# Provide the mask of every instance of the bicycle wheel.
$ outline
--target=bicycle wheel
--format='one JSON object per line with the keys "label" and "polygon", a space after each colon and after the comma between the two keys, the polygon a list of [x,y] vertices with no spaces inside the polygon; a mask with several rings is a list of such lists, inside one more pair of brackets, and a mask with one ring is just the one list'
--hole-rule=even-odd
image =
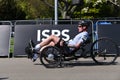
{"label": "bicycle wheel", "polygon": [[40,60],[43,65],[48,68],[54,68],[59,66],[61,62],[61,57],[59,49],[57,47],[49,46],[45,48],[41,51],[40,56]]}
{"label": "bicycle wheel", "polygon": [[96,40],[93,44],[91,48],[91,52],[92,50],[91,54],[92,58],[96,63],[101,64],[110,64],[115,63],[113,62],[117,59],[119,52],[118,51],[118,47],[115,42],[114,42],[109,38],[103,38]]}

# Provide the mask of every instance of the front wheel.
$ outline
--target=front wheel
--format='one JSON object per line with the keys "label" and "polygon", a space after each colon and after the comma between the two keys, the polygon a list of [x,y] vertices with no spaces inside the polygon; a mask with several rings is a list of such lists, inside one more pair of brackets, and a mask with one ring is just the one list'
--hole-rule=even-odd
{"label": "front wheel", "polygon": [[60,51],[57,47],[51,46],[49,46],[45,48],[41,51],[40,56],[40,60],[43,65],[48,68],[54,68],[59,66],[61,62],[61,58]]}
{"label": "front wheel", "polygon": [[117,58],[119,53],[118,50],[119,50],[118,47],[115,42],[114,43],[111,39],[107,38],[103,38],[96,40],[93,44],[91,48],[91,52],[92,50],[91,54],[92,58],[96,63],[101,64],[110,64],[114,63],[114,62]]}

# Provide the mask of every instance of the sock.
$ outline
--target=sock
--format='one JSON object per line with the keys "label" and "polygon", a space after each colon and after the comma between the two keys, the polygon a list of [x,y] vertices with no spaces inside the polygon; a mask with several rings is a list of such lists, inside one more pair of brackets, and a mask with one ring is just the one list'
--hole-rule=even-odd
{"label": "sock", "polygon": [[40,49],[40,44],[38,44],[35,46],[35,50],[38,52]]}

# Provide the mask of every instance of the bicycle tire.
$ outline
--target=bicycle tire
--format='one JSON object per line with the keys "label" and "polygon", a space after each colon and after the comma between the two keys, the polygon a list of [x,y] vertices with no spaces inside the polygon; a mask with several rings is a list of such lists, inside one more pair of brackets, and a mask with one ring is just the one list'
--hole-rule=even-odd
{"label": "bicycle tire", "polygon": [[[51,46],[49,46],[45,48],[41,51],[40,56],[40,60],[43,65],[47,68],[54,68],[59,66],[61,62],[61,58],[60,51],[57,47]],[[54,58],[52,59],[48,59],[48,55],[50,54],[54,55]]]}
{"label": "bicycle tire", "polygon": [[119,54],[119,49],[115,42],[111,39],[109,38],[103,37],[105,38],[101,38],[97,40],[92,44],[91,51],[91,56],[94,61],[98,64],[106,64],[106,65],[114,63],[117,58]]}

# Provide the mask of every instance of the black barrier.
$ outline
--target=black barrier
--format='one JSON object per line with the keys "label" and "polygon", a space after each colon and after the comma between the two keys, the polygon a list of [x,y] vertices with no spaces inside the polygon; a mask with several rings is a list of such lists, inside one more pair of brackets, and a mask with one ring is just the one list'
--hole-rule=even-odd
{"label": "black barrier", "polygon": [[9,46],[10,38],[10,34],[11,26],[9,25],[0,25],[0,56],[9,56],[9,47],[10,45]]}
{"label": "black barrier", "polygon": [[[15,38],[14,42],[15,40],[14,45],[14,56],[19,56],[26,55],[24,50],[27,45],[28,45],[28,42],[31,38],[35,43],[36,44],[40,42],[50,35],[53,34],[54,34],[61,37],[63,40],[67,41],[75,36],[78,32],[78,30],[77,25],[16,25],[15,28]],[[91,34],[92,29],[91,27],[90,27],[89,31],[90,31]],[[90,26],[93,26],[92,25],[92,21],[91,24]]]}
{"label": "black barrier", "polygon": [[98,21],[97,24],[97,29],[96,27],[97,30],[98,38],[102,37],[106,37],[110,38],[117,43],[117,44],[120,49],[120,36],[119,38],[120,30],[120,21],[118,20],[106,20],[108,21],[101,20],[103,21]]}
{"label": "black barrier", "polygon": [[[26,25],[16,25],[15,28],[15,37],[14,52],[14,56],[25,55],[25,54],[24,50],[27,45],[28,45],[28,42],[31,38],[35,43],[35,44],[39,42],[40,42],[51,34],[55,34],[62,37],[66,40],[68,40],[74,36],[76,33],[77,35],[77,29],[76,27],[75,29],[76,25],[72,26],[68,25],[61,25],[57,26],[59,25],[55,26],[49,25],[43,25],[37,26],[33,25],[35,26],[29,25],[24,26]],[[73,34],[73,33],[75,34],[70,37],[69,38],[69,34]]]}

